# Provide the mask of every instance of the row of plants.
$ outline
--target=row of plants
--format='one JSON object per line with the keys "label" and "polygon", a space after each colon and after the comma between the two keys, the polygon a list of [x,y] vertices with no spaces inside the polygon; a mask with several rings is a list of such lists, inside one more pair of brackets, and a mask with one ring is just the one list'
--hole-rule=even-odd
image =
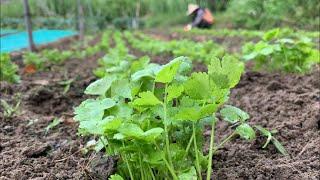
{"label": "row of plants", "polygon": [[[258,30],[238,29],[196,29],[196,28],[189,31],[184,31],[183,29],[179,28],[174,28],[169,32],[174,33],[178,33],[187,36],[204,35],[220,37],[238,37],[246,39],[250,39],[259,38],[263,37],[266,32],[269,32],[267,31]],[[301,35],[306,36],[313,39],[319,38],[320,34],[320,32],[318,31],[311,31],[295,30],[288,28],[281,28],[280,31],[281,34],[288,35],[300,36]]]}
{"label": "row of plants", "polygon": [[[228,99],[231,90],[239,81],[244,69],[244,63],[232,56],[226,55],[221,58],[212,57],[208,65],[208,72],[191,72],[192,64],[189,58],[182,56],[176,58],[164,65],[150,63],[150,59],[146,56],[139,58],[130,55],[121,34],[116,32],[113,36],[115,47],[104,57],[100,61],[98,69],[100,73],[96,73],[100,78],[88,86],[83,93],[93,96],[83,102],[74,110],[75,118],[79,123],[79,134],[86,136],[94,136],[97,140],[98,151],[103,150],[109,156],[119,156],[116,174],[111,176],[111,180],[128,179],[184,179],[202,179],[206,172],[206,180],[211,179],[212,158],[217,151],[234,138],[239,137],[249,141],[255,140],[256,135],[254,128],[267,138],[266,146],[271,142],[277,147],[280,152],[286,155],[286,151],[267,129],[257,126],[253,128],[249,123],[249,115],[238,108],[228,105],[224,105]],[[225,121],[235,128],[230,128],[231,133],[219,140],[215,136],[216,124],[221,121]],[[211,126],[211,131],[209,153],[203,153],[204,139],[203,133],[206,125]],[[130,39],[131,34],[125,33],[126,38]]]}
{"label": "row of plants", "polygon": [[[87,40],[83,42],[79,42],[79,44],[74,44],[74,50],[70,50],[46,49],[39,52],[25,52],[23,55],[23,62],[26,67],[26,71],[30,73],[32,73],[38,70],[43,70],[45,66],[46,63],[49,62],[53,64],[60,64],[64,62],[65,60],[75,58],[80,59],[84,59],[93,55],[101,51],[106,51],[109,47],[109,41],[108,37],[110,36],[110,31],[105,31],[102,36],[102,40],[93,46],[89,46]],[[87,46],[84,48],[82,47]]]}
{"label": "row of plants", "polygon": [[[88,38],[83,42],[73,44],[71,50],[46,49],[39,52],[30,52],[28,51],[24,52],[22,59],[25,66],[24,72],[29,73],[33,73],[40,70],[44,69],[46,63],[56,64],[60,64],[69,59],[75,58],[80,59],[84,59],[102,51],[107,51],[109,48],[109,37],[112,33],[109,31],[105,31],[102,36],[101,41],[93,46],[88,46],[88,41],[92,39]],[[17,65],[11,61],[10,54],[6,53],[1,53],[1,62],[0,71],[1,81],[6,81],[12,83],[20,83],[20,78],[18,74],[19,69]]]}
{"label": "row of plants", "polygon": [[260,41],[256,43],[251,42],[247,43],[243,46],[243,58],[245,61],[252,60],[255,62],[255,68],[258,70],[264,69],[270,71],[279,71],[297,73],[304,73],[308,72],[312,69],[313,65],[320,63],[320,53],[318,49],[316,49],[315,45],[310,38],[302,35],[287,34],[279,29],[274,29],[265,33]]}
{"label": "row of plants", "polygon": [[186,56],[193,61],[197,61],[202,62],[206,64],[210,63],[212,57],[222,57],[225,53],[225,49],[212,41],[201,42],[196,42],[189,40],[174,40],[166,41],[158,40],[148,36],[141,33],[136,33],[135,35],[129,32],[124,32],[125,36],[132,47],[146,53],[156,54],[167,53],[174,55],[175,57],[180,56]]}
{"label": "row of plants", "polygon": [[[258,70],[277,71],[291,73],[305,73],[311,71],[315,64],[319,64],[320,62],[319,50],[317,48],[311,37],[315,37],[317,33],[319,38],[319,32],[301,32],[303,31],[295,32],[290,29],[281,29],[277,28],[265,32],[259,31],[234,31],[236,30],[229,31],[225,31],[225,36],[236,36],[236,33],[240,34],[239,38],[240,37],[245,37],[242,33],[248,33],[248,37],[252,37],[261,38],[261,40],[257,42],[248,42],[243,45],[242,50],[242,60],[246,61],[250,60],[254,62],[255,66],[254,70]],[[204,30],[194,30],[188,35],[202,34],[198,32],[218,32],[220,31]],[[190,32],[179,32],[180,35],[184,36]]]}

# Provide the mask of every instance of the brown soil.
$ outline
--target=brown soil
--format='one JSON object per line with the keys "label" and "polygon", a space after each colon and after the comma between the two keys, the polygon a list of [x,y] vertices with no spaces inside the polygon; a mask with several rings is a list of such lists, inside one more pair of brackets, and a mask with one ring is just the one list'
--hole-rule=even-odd
{"label": "brown soil", "polygon": [[[87,98],[82,92],[87,85],[94,80],[92,69],[96,67],[96,59],[104,54],[100,53],[95,56],[84,60],[72,59],[59,66],[57,65],[51,66],[48,70],[30,75],[22,75],[22,83],[18,85],[11,85],[1,82],[1,99],[5,100],[10,104],[14,104],[20,99],[21,103],[19,114],[9,118],[4,117],[2,105],[0,109],[0,179],[105,179],[114,172],[115,158],[106,158],[99,154],[94,153],[82,154],[80,150],[89,139],[77,136],[77,123],[72,120],[73,107],[77,106],[81,101]],[[212,179],[291,179],[295,180],[306,179],[320,179],[320,164],[319,160],[320,154],[320,70],[316,69],[313,73],[306,75],[280,74],[274,73],[260,73],[249,71],[245,73],[237,87],[233,89],[228,103],[240,107],[251,115],[250,124],[258,124],[268,128],[279,130],[275,136],[285,147],[290,155],[286,157],[278,153],[272,143],[265,149],[260,148],[266,139],[260,135],[252,142],[245,142],[237,137],[214,155]],[[226,124],[220,122],[217,128],[217,141],[228,134],[231,128]],[[154,62],[165,63],[173,57],[169,55],[163,56],[151,56]],[[55,117],[61,118],[62,122],[45,133],[45,129]],[[68,92],[63,94],[64,86],[58,82],[69,79],[74,79]],[[203,65],[195,66],[195,71],[202,71],[206,69]],[[145,55],[138,51],[131,49],[131,53],[137,56]],[[211,134],[209,130],[205,134],[206,138]],[[209,151],[206,145],[205,152]],[[20,98],[16,97],[20,93]]]}
{"label": "brown soil", "polygon": [[[101,57],[104,53],[102,52],[86,59],[71,59],[60,65],[47,65],[46,70],[37,72],[31,75],[23,74],[22,67],[20,74],[23,81],[19,84],[8,84],[4,82],[0,83],[1,100],[4,100],[13,105],[21,101],[19,112],[11,117],[4,117],[4,110],[1,105],[0,110],[0,179],[100,179],[111,174],[115,164],[113,158],[104,158],[101,154],[91,153],[84,155],[80,151],[87,141],[87,138],[83,139],[77,135],[77,123],[72,119],[74,107],[87,97],[82,92],[88,84],[95,80],[92,71],[97,65],[96,60]],[[60,118],[62,122],[45,133],[45,128],[51,123],[54,118]],[[61,85],[61,81],[65,81],[73,78],[69,91],[67,93],[63,93],[65,85]],[[97,43],[100,39],[95,38],[91,44]]]}
{"label": "brown soil", "polygon": [[[245,73],[237,87],[233,89],[228,103],[240,107],[250,114],[250,124],[260,125],[267,128],[279,130],[275,136],[284,146],[290,155],[286,157],[277,152],[274,146],[271,144],[265,149],[261,148],[266,139],[260,135],[254,142],[248,143],[238,138],[226,145],[226,147],[217,153],[214,158],[213,169],[213,175],[214,179],[289,179],[297,180],[306,179],[320,179],[320,91],[320,72],[319,69],[308,75],[290,75],[252,72],[250,71]],[[228,134],[229,129],[227,125],[222,123],[218,128],[218,137],[220,138]]]}

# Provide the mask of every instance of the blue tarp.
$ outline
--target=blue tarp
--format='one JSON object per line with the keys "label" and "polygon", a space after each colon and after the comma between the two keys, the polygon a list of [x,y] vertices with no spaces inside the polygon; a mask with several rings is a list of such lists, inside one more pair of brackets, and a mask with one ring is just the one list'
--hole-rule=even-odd
{"label": "blue tarp", "polygon": [[[19,50],[28,47],[28,37],[26,32],[20,32],[18,33],[17,33],[0,37],[0,46],[1,44],[0,52],[11,52]],[[45,44],[56,41],[62,38],[75,35],[77,33],[76,32],[68,30],[51,30],[41,29],[43,30],[39,30],[33,31],[33,38],[36,45],[40,45]]]}

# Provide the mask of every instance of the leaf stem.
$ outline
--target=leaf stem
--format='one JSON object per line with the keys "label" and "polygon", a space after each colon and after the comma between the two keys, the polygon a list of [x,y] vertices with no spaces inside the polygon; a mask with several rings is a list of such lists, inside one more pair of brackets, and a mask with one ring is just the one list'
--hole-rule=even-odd
{"label": "leaf stem", "polygon": [[207,173],[206,180],[210,180],[211,179],[212,165],[213,151],[214,145],[215,129],[215,118],[212,122],[211,133],[210,140],[209,155],[208,160]]}
{"label": "leaf stem", "polygon": [[237,134],[235,130],[233,133],[232,133],[227,137],[218,145],[214,148],[213,153],[214,153],[219,149],[222,147],[223,147],[224,144],[228,142]]}
{"label": "leaf stem", "polygon": [[[126,164],[127,165],[131,180],[135,180],[134,179],[131,168],[128,161],[126,157],[126,155],[124,152],[123,157],[123,158]],[[122,143],[123,145],[124,148],[124,143]]]}
{"label": "leaf stem", "polygon": [[[174,170],[168,162],[165,156],[166,155],[162,155],[162,158],[166,165],[169,171],[173,177],[174,180],[177,180],[178,178],[176,175]],[[156,148],[160,150],[159,146],[155,143],[154,143],[156,147]]]}
{"label": "leaf stem", "polygon": [[195,126],[195,122],[193,122],[193,135],[194,139],[193,137],[194,142],[193,140],[194,144],[194,148],[196,159],[196,165],[199,176],[199,179],[202,180],[201,172],[201,168],[199,158],[197,143],[196,138]]}
{"label": "leaf stem", "polygon": [[166,108],[167,104],[167,84],[165,84],[165,90],[164,101],[163,105],[164,113],[164,130],[166,138],[165,140],[166,142],[166,150],[168,158],[168,160],[172,168],[173,168],[172,160],[171,158],[170,147],[169,134],[167,124],[167,106]]}
{"label": "leaf stem", "polygon": [[186,151],[185,149],[185,153],[183,159],[185,159],[188,153],[190,148],[193,141],[193,137],[194,138],[193,134],[192,134],[187,146]]}

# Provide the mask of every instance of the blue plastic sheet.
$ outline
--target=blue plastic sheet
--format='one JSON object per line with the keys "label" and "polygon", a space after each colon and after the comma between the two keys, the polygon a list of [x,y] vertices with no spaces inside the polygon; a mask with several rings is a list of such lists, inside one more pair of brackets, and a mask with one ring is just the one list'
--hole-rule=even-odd
{"label": "blue plastic sheet", "polygon": [[[20,32],[18,33],[12,34],[0,37],[0,43],[1,47],[0,51],[1,53],[5,52],[7,53],[23,49],[28,47],[28,37],[27,32]],[[41,45],[53,42],[58,40],[64,38],[75,35],[77,33],[76,32],[69,30],[51,30],[41,29],[43,30],[39,30],[33,31],[33,35],[34,43],[37,45]]]}

